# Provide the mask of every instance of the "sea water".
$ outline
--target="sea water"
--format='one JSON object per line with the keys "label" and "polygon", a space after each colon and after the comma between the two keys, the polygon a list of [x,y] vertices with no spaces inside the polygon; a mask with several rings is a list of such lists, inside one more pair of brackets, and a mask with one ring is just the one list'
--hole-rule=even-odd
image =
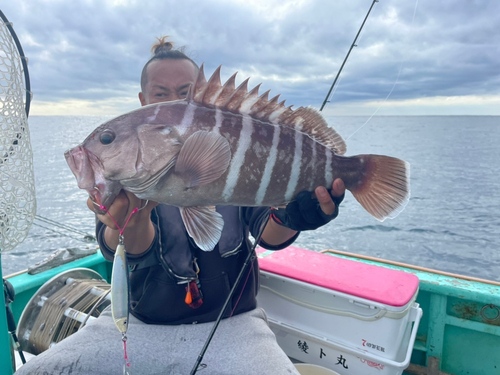
{"label": "sea water", "polygon": [[[314,232],[302,232],[294,245],[313,250],[334,249],[367,255],[460,274],[500,281],[500,117],[480,116],[393,116],[372,118],[361,130],[348,137],[367,121],[367,117],[334,117],[326,119],[347,141],[347,155],[374,153],[395,156],[411,163],[411,198],[404,211],[394,219],[380,222],[369,215],[348,192],[340,208],[339,218]],[[93,117],[31,116],[29,122],[34,158],[38,215],[92,234],[94,227],[94,215],[86,207],[87,193],[79,189],[63,155],[64,151],[80,143],[97,126],[109,118]],[[14,250],[2,254],[2,266],[4,275],[24,269],[59,249],[72,248],[90,249],[97,247],[94,242],[85,242],[83,236],[36,220],[26,240]]]}

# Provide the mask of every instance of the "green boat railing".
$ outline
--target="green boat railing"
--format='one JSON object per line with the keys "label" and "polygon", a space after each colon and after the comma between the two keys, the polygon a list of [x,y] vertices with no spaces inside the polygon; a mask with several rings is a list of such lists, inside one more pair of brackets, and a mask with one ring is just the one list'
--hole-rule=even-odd
{"label": "green boat railing", "polygon": [[[331,250],[327,250],[323,252],[332,256],[344,257],[363,262],[413,273],[420,278],[420,289],[417,301],[425,313],[420,323],[410,365],[404,374],[433,375],[500,375],[500,282],[471,278],[354,254]],[[111,264],[104,259],[101,254],[92,255],[35,275],[24,273],[8,277],[16,292],[16,299],[11,305],[16,322],[33,294],[47,281],[57,274],[76,267],[90,268],[100,273],[103,278],[109,281],[111,273]],[[5,309],[0,309],[0,375],[11,375],[10,362],[10,338],[6,330]],[[3,301],[3,293],[0,300]]]}
{"label": "green boat railing", "polygon": [[449,374],[458,375],[500,375],[500,283],[493,281],[463,276],[355,254],[326,249],[325,253],[412,273],[419,277],[420,285],[417,300],[424,312],[417,334],[410,366],[404,374],[445,375]]}

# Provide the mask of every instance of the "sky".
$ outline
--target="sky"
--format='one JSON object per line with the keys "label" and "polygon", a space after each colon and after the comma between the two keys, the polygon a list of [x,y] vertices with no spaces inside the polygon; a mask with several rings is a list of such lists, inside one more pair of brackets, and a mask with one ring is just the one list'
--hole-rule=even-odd
{"label": "sky", "polygon": [[[249,89],[262,82],[261,92],[271,89],[271,96],[281,94],[287,105],[320,107],[373,0],[147,0],[24,0],[3,2],[0,8],[13,25],[28,58],[33,97],[30,115],[118,115],[139,107],[138,93],[141,70],[152,54],[150,50],[157,37],[166,35],[198,64],[204,63],[207,78],[221,64],[223,82],[237,71],[237,83],[250,77]],[[328,115],[500,115],[500,0],[379,0],[374,7],[343,70],[333,95],[323,111]]]}

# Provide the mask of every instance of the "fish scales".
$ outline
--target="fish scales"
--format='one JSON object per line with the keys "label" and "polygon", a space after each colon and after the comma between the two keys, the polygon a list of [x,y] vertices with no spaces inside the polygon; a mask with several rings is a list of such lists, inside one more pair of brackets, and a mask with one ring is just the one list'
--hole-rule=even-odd
{"label": "fish scales", "polygon": [[312,191],[318,186],[330,186],[336,178],[342,178],[346,187],[370,214],[381,221],[397,216],[409,200],[409,164],[399,159],[381,155],[360,155],[345,157],[346,146],[341,136],[328,125],[320,113],[311,108],[300,108],[293,110],[275,97],[269,100],[267,92],[258,97],[258,86],[248,93],[246,82],[235,89],[234,74],[225,85],[221,86],[219,67],[207,84],[202,68],[186,100],[149,105],[116,118],[100,126],[80,145],[66,152],[66,159],[77,179],[79,187],[88,191],[91,198],[99,205],[109,206],[121,189],[128,190],[139,197],[179,207],[187,231],[201,249],[207,251],[214,248],[222,231],[223,222],[219,214],[209,207],[217,205],[258,206],[279,206],[289,203],[301,191]]}
{"label": "fish scales", "polygon": [[241,122],[251,122],[252,130],[251,138],[245,153],[245,158],[238,173],[237,182],[232,197],[235,201],[249,200],[250,196],[252,199],[252,205],[261,205],[257,203],[258,190],[260,192],[260,186],[266,183],[266,179],[264,176],[270,157],[274,132],[274,127],[269,127],[261,126],[258,121],[254,120],[247,116],[241,116]]}
{"label": "fish scales", "polygon": [[[258,120],[253,120],[248,116],[233,113],[228,111],[219,113],[223,120],[216,130],[228,140],[233,155],[229,169],[219,179],[209,186],[198,187],[196,194],[190,193],[191,200],[195,205],[200,201],[206,201],[208,196],[217,206],[230,202],[235,205],[248,206],[271,205],[281,205],[288,201],[300,191],[311,189],[310,186],[330,185],[333,181],[331,176],[327,181],[325,172],[327,160],[327,154],[333,154],[326,147],[319,145],[307,135],[290,128],[283,128],[278,125]],[[190,132],[194,133],[196,128],[210,131],[208,124],[212,124],[212,130],[216,125],[215,117],[218,115],[216,109],[200,108],[199,113],[195,116],[198,120],[193,123]],[[266,182],[263,178],[273,147],[273,139],[276,132],[277,138],[275,163],[271,163],[269,183],[263,191],[263,198],[258,199],[257,194],[260,190],[261,185]],[[315,156],[315,167],[310,163]],[[312,152],[318,148],[321,152]],[[308,168],[303,167],[304,163]]]}

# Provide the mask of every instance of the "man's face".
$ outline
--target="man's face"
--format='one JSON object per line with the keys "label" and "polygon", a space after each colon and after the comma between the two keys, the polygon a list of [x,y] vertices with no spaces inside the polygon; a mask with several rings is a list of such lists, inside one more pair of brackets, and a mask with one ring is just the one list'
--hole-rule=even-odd
{"label": "man's face", "polygon": [[183,99],[187,96],[190,86],[194,84],[198,73],[197,69],[191,61],[185,59],[179,60],[167,59],[165,60],[156,60],[149,64],[147,68],[147,83],[143,92],[139,93],[139,96],[142,106],[149,104]]}

